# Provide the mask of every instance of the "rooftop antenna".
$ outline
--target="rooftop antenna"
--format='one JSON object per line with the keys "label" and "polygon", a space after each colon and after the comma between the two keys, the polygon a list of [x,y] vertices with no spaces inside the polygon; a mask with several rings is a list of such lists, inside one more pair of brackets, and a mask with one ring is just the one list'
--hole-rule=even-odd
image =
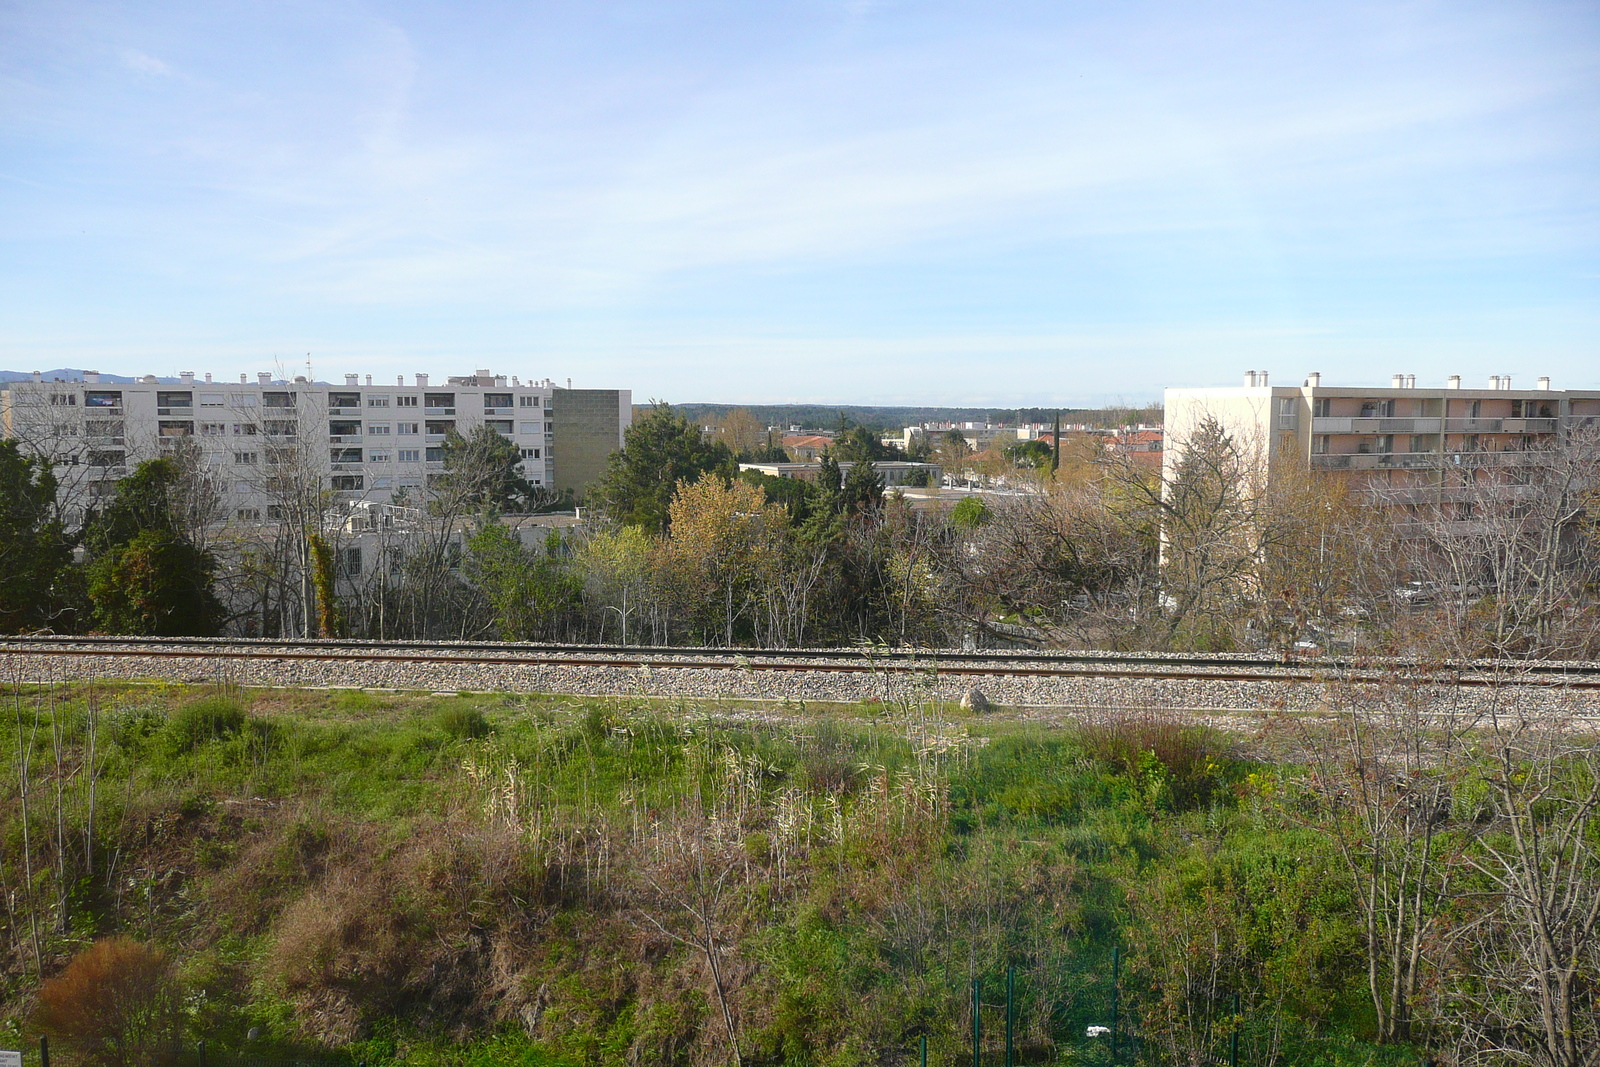
{"label": "rooftop antenna", "polygon": [[314,381],[314,376],[312,370],[311,352],[306,353],[306,375],[308,383]]}

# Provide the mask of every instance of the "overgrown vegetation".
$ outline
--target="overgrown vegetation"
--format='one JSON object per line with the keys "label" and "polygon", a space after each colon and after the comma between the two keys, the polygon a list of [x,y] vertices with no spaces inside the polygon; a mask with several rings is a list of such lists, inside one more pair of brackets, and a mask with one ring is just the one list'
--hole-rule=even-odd
{"label": "overgrown vegetation", "polygon": [[[1513,882],[1531,872],[1562,880],[1578,901],[1596,878],[1595,750],[1571,738],[1540,748],[1530,733],[1457,732],[1433,765],[1403,764],[1435,728],[1395,717],[1328,720],[1320,730],[1241,740],[1149,712],[1034,727],[918,701],[832,709],[666,705],[614,700],[92,687],[12,687],[4,726],[4,1024],[20,1041],[45,1027],[63,1054],[105,1046],[50,1006],[115,986],[135,964],[158,991],[170,973],[186,1042],[382,1063],[910,1064],[923,1034],[936,1064],[969,1057],[971,979],[983,978],[987,1061],[1002,1055],[1004,974],[1016,967],[1016,1045],[1022,1062],[1107,1063],[1107,1041],[1087,1029],[1109,1023],[1112,949],[1122,951],[1121,1061],[1160,1064],[1215,1062],[1238,1032],[1244,1062],[1341,1064],[1587,1062],[1540,1052],[1539,1004],[1576,1008],[1573,1048],[1592,1040],[1596,942],[1577,912],[1542,930],[1566,954],[1553,1001],[1527,991],[1532,934]],[[1384,1027],[1391,941],[1365,921],[1374,847],[1391,863],[1406,855],[1430,897],[1406,1032]],[[1451,787],[1425,843],[1406,819],[1421,781]],[[1485,1058],[1484,1004],[1496,1010],[1493,1041],[1518,1041],[1518,1055]],[[1543,852],[1516,848],[1537,833]]]}

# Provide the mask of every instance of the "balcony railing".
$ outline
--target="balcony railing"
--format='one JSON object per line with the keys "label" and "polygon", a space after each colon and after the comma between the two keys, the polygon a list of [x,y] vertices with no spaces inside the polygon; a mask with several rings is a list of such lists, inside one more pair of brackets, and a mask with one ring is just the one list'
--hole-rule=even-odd
{"label": "balcony railing", "polygon": [[1421,418],[1332,417],[1316,417],[1312,423],[1312,433],[1321,434],[1431,433],[1440,433],[1440,418]]}
{"label": "balcony railing", "polygon": [[363,438],[361,434],[334,434],[329,436],[329,444],[360,444]]}
{"label": "balcony railing", "polygon": [[1548,453],[1536,451],[1473,451],[1467,452],[1316,454],[1311,456],[1312,469],[1329,470],[1432,469],[1507,467],[1528,465],[1536,462]]}
{"label": "balcony railing", "polygon": [[1552,418],[1450,418],[1445,420],[1445,432],[1480,433],[1553,433],[1557,428],[1559,420]]}

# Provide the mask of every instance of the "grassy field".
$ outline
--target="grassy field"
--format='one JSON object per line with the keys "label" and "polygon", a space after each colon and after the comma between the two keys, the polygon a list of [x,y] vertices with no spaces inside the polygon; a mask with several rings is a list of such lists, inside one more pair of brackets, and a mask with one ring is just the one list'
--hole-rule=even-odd
{"label": "grassy field", "polygon": [[119,932],[163,950],[181,987],[184,1040],[228,1052],[416,1064],[912,1064],[925,1036],[931,1064],[971,1063],[973,979],[981,980],[983,1062],[1005,1062],[1007,972],[1014,974],[1013,1052],[1018,1063],[1111,1063],[1108,1039],[1086,1031],[1111,1022],[1113,950],[1120,953],[1119,1032],[1122,1062],[1224,1062],[1236,1030],[1244,1063],[1414,1063],[1407,1050],[1370,1045],[1371,1016],[1350,893],[1327,838],[1296,814],[1294,768],[1253,753],[1250,741],[1142,714],[1049,728],[927,704],[784,708],[592,699],[81,685],[10,689],[0,739],[4,752],[4,1029],[15,1042],[33,1038],[38,989],[96,939]]}

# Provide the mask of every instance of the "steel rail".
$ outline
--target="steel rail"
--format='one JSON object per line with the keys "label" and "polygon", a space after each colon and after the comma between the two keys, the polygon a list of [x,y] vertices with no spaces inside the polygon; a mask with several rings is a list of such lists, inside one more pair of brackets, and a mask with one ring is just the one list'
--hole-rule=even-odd
{"label": "steel rail", "polygon": [[[1020,655],[969,653],[904,652],[892,657],[836,649],[834,656],[819,656],[816,651],[739,651],[699,649],[629,648],[624,656],[618,646],[540,646],[461,643],[428,648],[411,643],[240,641],[201,639],[54,638],[19,641],[0,638],[0,655],[182,659],[363,662],[680,670],[708,670],[843,674],[917,674],[987,677],[1135,678],[1184,681],[1379,682],[1394,677],[1394,669],[1353,668],[1331,663],[1325,666],[1257,659],[1245,670],[1231,665],[1235,658],[1101,655]],[[1415,671],[1438,684],[1469,687],[1528,686],[1600,689],[1600,670],[1569,665],[1562,673],[1458,669]]]}
{"label": "steel rail", "polygon": [[1331,672],[1363,671],[1380,675],[1386,671],[1433,674],[1491,672],[1569,676],[1600,676],[1600,662],[1478,659],[1431,664],[1398,658],[1353,659],[1330,657],[1285,657],[1255,654],[1024,651],[1006,650],[967,651],[954,649],[859,647],[774,650],[679,646],[443,641],[435,642],[340,639],[141,637],[97,635],[20,635],[0,637],[0,651],[23,651],[7,645],[60,646],[136,646],[154,649],[172,645],[185,648],[346,650],[363,652],[417,650],[417,654],[488,652],[504,654],[533,653],[549,656],[701,657],[782,660],[842,660],[857,664],[936,661],[942,664],[977,663],[1066,664],[1194,667],[1302,668]]}

